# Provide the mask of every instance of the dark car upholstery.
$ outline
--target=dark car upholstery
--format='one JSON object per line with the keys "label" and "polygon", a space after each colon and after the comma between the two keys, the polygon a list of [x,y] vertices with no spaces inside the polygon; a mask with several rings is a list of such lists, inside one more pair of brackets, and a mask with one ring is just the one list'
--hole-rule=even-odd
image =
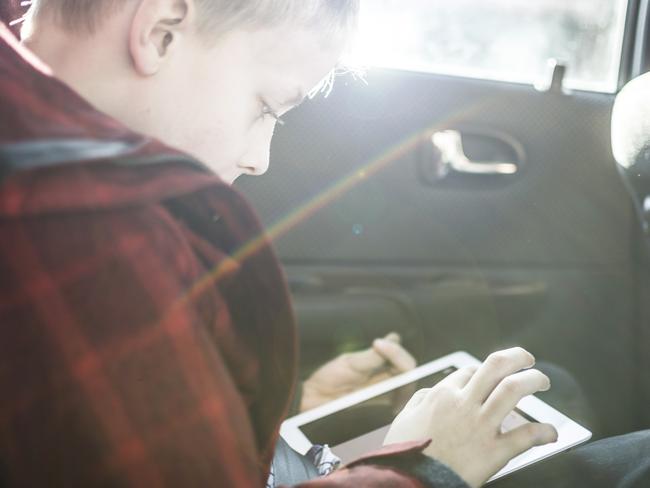
{"label": "dark car upholstery", "polygon": [[[624,181],[629,189],[636,207],[640,223],[639,228],[640,238],[635,241],[640,244],[638,255],[639,260],[638,281],[640,290],[639,299],[640,326],[638,332],[640,348],[636,353],[639,357],[640,371],[639,386],[642,393],[641,404],[647,405],[650,400],[650,250],[650,73],[646,73],[628,83],[617,97],[613,112],[612,123],[612,145],[615,158]],[[645,408],[645,424],[650,420],[650,415]]]}

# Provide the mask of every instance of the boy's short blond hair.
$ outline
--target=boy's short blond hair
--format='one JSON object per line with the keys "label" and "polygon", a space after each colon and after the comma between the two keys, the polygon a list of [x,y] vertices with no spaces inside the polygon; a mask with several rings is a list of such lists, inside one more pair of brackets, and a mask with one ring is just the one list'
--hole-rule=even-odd
{"label": "boy's short blond hair", "polygon": [[[358,17],[360,0],[194,0],[197,7],[199,20],[197,27],[201,33],[211,38],[235,28],[254,28],[273,27],[286,25],[320,29],[326,35],[346,35],[353,30]],[[101,21],[124,5],[128,0],[32,0],[32,15],[35,19],[42,14],[47,14],[48,19],[53,19],[68,30],[81,34],[93,34],[101,24]]]}

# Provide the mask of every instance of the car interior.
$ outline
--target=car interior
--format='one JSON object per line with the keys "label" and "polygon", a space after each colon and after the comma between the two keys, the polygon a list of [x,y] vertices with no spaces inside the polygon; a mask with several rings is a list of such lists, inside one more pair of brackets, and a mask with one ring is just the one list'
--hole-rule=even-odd
{"label": "car interior", "polygon": [[368,348],[374,339],[396,331],[419,365],[460,350],[482,359],[495,350],[519,345],[531,351],[554,382],[554,389],[537,396],[589,427],[596,440],[650,427],[650,0],[443,0],[362,0],[361,30],[332,86],[288,113],[274,135],[269,172],[261,176],[240,178],[234,185],[257,210],[284,266],[299,327],[301,380],[338,354]]}
{"label": "car interior", "polygon": [[521,344],[541,361],[565,371],[576,383],[558,395],[539,395],[553,405],[580,390],[592,412],[589,423],[595,439],[646,428],[650,425],[650,339],[647,268],[650,180],[650,79],[641,77],[623,90],[624,85],[650,70],[650,15],[647,0],[532,1],[411,2],[408,13],[400,1],[376,0],[364,2],[360,42],[375,48],[362,72],[351,65],[335,82],[330,93],[317,95],[286,116],[286,125],[277,129],[268,174],[240,180],[236,185],[253,203],[275,243],[287,273],[300,330],[302,378],[336,354],[368,347],[372,340],[395,330],[420,364],[461,349],[481,358],[494,350]]}

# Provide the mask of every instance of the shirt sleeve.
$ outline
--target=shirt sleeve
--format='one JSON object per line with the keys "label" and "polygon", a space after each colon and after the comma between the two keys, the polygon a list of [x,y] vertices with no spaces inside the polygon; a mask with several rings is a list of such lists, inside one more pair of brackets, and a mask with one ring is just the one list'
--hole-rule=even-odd
{"label": "shirt sleeve", "polygon": [[[228,334],[234,323],[218,295],[209,296],[213,307],[202,313],[194,297],[197,262],[188,244],[165,213],[151,207],[5,223],[0,229],[0,353],[0,387],[5,394],[0,410],[0,442],[1,482],[9,486],[213,487],[263,487],[269,477],[267,455],[259,446],[249,398],[255,398],[255,390],[245,392],[241,383],[254,376],[258,363],[238,352],[237,336]],[[447,471],[423,458],[417,447],[400,452],[377,452],[327,477],[304,484],[315,487],[454,487],[459,485],[442,484]],[[225,358],[226,351],[243,362],[237,372]]]}
{"label": "shirt sleeve", "polygon": [[387,446],[380,450],[368,454],[326,477],[304,483],[298,486],[306,488],[339,488],[355,486],[373,488],[393,487],[434,488],[469,488],[465,481],[447,466],[423,454],[422,451],[431,441],[406,443]]}
{"label": "shirt sleeve", "polygon": [[[16,221],[0,228],[0,342],[0,387],[4,393],[0,413],[0,475],[3,486],[129,487],[190,486],[262,486],[267,467],[263,465],[247,403],[225,361],[221,350],[192,296],[193,253],[163,213],[151,208]],[[227,308],[217,303],[214,324],[227,330],[230,325]]]}

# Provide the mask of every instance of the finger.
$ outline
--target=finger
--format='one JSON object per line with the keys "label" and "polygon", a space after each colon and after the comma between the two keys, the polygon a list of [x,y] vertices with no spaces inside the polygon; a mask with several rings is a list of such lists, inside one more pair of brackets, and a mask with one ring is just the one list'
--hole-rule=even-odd
{"label": "finger", "polygon": [[482,407],[488,416],[496,421],[500,426],[504,419],[517,405],[522,398],[540,391],[547,391],[550,387],[550,380],[546,375],[535,369],[529,369],[512,375],[503,379],[490,395]]}
{"label": "finger", "polygon": [[505,459],[504,464],[516,456],[534,447],[556,442],[558,438],[557,430],[551,424],[532,423],[528,423],[504,434],[501,434],[501,442]]}
{"label": "finger", "polygon": [[519,347],[493,353],[488,357],[469,381],[466,387],[467,392],[470,398],[482,403],[487,399],[490,394],[504,378],[523,369],[532,367],[535,361],[534,357],[527,351]]}
{"label": "finger", "polygon": [[[373,343],[373,346],[365,350],[348,354],[348,360],[351,367],[355,370],[364,374],[369,375],[376,373],[379,369],[390,365],[391,361],[385,357],[385,355],[381,353],[382,345],[379,349],[375,348]],[[399,344],[401,340],[400,335],[392,331],[383,338],[377,339],[373,342],[382,341],[381,342],[387,341],[389,343],[388,347],[392,344]]]}
{"label": "finger", "polygon": [[479,366],[466,366],[456,371],[440,381],[459,389],[464,388],[472,377],[476,372]]}
{"label": "finger", "polygon": [[416,367],[416,362],[412,355],[398,343],[387,339],[376,339],[373,343],[373,349],[391,366],[400,372],[405,372],[411,370]]}
{"label": "finger", "polygon": [[386,359],[376,351],[374,347],[372,347],[365,350],[347,354],[346,357],[350,368],[359,373],[369,376],[378,372],[381,368],[386,366]]}
{"label": "finger", "polygon": [[391,332],[384,337],[385,340],[391,341],[397,343],[401,343],[401,336],[397,333],[395,332]]}

